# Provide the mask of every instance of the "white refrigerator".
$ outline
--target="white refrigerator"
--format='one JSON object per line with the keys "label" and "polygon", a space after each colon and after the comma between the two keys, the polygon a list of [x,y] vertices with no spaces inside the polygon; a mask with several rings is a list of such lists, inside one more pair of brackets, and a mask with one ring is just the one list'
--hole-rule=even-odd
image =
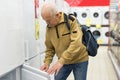
{"label": "white refrigerator", "polygon": [[[35,15],[34,11],[35,9],[34,4],[34,0],[0,0],[0,80],[50,80],[50,76],[47,73],[40,70],[39,69],[40,63],[42,59],[39,57],[45,54],[44,53],[32,59],[32,58],[45,50],[44,43],[44,36],[43,36],[45,31],[41,31],[40,29],[40,36],[37,40],[36,38],[36,34],[35,19]],[[43,30],[45,30],[44,28]]]}

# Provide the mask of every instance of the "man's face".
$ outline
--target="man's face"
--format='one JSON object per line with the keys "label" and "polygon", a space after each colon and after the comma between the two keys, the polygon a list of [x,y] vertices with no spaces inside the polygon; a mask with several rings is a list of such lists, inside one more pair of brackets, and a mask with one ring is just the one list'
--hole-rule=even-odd
{"label": "man's face", "polygon": [[54,27],[56,24],[57,26],[56,15],[51,16],[50,14],[45,14],[41,16],[43,17],[42,18],[45,20],[49,27]]}

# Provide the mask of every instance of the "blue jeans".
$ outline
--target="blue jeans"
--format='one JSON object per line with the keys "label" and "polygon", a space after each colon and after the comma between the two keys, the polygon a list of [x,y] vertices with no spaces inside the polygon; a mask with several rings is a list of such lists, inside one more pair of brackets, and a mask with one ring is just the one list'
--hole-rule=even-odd
{"label": "blue jeans", "polygon": [[87,72],[88,65],[88,61],[84,62],[82,62],[74,64],[67,64],[62,67],[57,75],[55,75],[55,80],[66,80],[69,75],[71,72],[72,71],[73,71],[74,79],[75,80],[86,80]]}

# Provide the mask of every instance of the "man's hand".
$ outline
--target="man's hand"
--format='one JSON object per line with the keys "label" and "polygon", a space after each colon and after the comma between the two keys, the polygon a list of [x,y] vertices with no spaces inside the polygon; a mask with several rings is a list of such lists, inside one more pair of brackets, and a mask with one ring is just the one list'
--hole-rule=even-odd
{"label": "man's hand", "polygon": [[49,65],[47,64],[45,64],[41,66],[40,69],[41,70],[47,72],[48,68],[49,70]]}
{"label": "man's hand", "polygon": [[62,68],[63,64],[58,61],[59,62],[57,62],[46,72],[49,74],[53,74],[55,71],[56,74],[56,76],[61,68]]}

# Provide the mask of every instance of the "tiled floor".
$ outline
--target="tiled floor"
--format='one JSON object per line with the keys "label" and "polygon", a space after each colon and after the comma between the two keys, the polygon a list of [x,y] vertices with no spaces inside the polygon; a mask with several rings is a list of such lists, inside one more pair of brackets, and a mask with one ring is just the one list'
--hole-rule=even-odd
{"label": "tiled floor", "polygon": [[[88,72],[87,76],[87,80],[118,80],[115,72],[112,64],[108,54],[107,51],[107,47],[105,46],[100,46],[98,50],[98,53],[96,57],[90,57],[89,62]],[[72,73],[68,78],[67,80],[74,80],[73,75]]]}

